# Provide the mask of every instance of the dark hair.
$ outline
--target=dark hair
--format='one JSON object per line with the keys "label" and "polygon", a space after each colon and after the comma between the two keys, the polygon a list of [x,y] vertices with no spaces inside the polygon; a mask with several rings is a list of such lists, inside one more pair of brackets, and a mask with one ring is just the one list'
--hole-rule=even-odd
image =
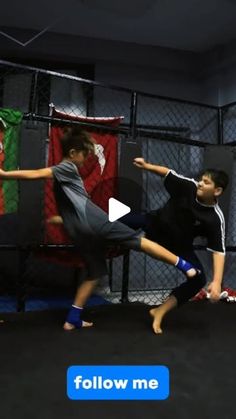
{"label": "dark hair", "polygon": [[89,133],[84,130],[80,127],[74,127],[68,126],[64,128],[64,134],[61,140],[62,152],[64,157],[68,157],[71,149],[75,149],[77,151],[81,151],[86,156],[91,153],[94,153],[94,145],[95,141],[92,138]]}
{"label": "dark hair", "polygon": [[214,183],[216,187],[220,187],[224,190],[225,190],[229,182],[229,178],[227,174],[227,173],[222,170],[214,169],[209,168],[209,169],[204,170],[201,175],[201,177],[204,176],[204,175],[209,177]]}

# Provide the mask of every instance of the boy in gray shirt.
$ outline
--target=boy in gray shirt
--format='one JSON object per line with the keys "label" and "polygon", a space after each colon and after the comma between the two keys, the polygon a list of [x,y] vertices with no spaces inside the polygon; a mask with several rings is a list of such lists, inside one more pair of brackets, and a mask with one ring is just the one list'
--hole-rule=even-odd
{"label": "boy in gray shirt", "polygon": [[92,323],[84,322],[81,318],[81,312],[87,300],[96,286],[98,278],[107,273],[105,251],[108,244],[118,244],[130,249],[143,252],[155,258],[175,266],[189,278],[197,283],[197,289],[201,289],[204,285],[202,281],[198,281],[199,272],[192,264],[177,256],[158,244],[153,242],[142,236],[141,231],[136,231],[118,221],[110,222],[107,213],[92,202],[84,187],[83,181],[78,170],[89,154],[94,152],[94,142],[90,135],[78,127],[67,129],[61,141],[63,156],[62,162],[56,166],[33,170],[0,171],[0,178],[7,179],[31,179],[49,178],[54,179],[54,190],[60,215],[65,228],[71,239],[78,248],[87,269],[87,278],[79,287],[75,296],[74,303],[69,312],[64,325],[64,330],[71,330],[92,325]]}

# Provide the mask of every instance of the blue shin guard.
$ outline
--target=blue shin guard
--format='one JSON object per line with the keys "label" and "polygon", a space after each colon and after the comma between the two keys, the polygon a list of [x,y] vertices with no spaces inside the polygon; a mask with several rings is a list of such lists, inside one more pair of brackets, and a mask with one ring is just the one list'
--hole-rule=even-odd
{"label": "blue shin guard", "polygon": [[77,328],[81,328],[82,326],[82,321],[81,316],[80,318],[83,308],[77,307],[72,305],[71,309],[69,311],[67,316],[66,321],[67,322],[71,324]]}

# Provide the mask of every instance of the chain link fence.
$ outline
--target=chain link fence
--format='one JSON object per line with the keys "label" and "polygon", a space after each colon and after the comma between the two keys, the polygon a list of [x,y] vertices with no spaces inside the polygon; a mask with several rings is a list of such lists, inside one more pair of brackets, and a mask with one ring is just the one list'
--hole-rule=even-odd
{"label": "chain link fence", "polygon": [[216,144],[218,136],[218,127],[217,108],[202,105],[192,104],[191,103],[156,97],[149,97],[148,95],[140,94],[138,96],[138,101],[137,124],[161,133],[171,135],[173,140],[175,137],[192,141],[199,141],[210,144]]}
{"label": "chain link fence", "polygon": [[[236,106],[222,108],[222,121],[219,121],[219,108],[155,96],[81,79],[77,77],[75,72],[59,73],[0,62],[0,109],[11,109],[22,113],[22,134],[18,141],[17,164],[21,168],[30,168],[43,167],[47,162],[49,139],[49,129],[52,123],[66,123],[65,116],[80,117],[124,117],[119,126],[106,125],[102,127],[102,132],[115,132],[118,136],[118,146],[131,137],[140,144],[145,160],[172,168],[177,172],[189,177],[196,177],[200,171],[203,163],[205,146],[219,143],[220,134],[223,128],[224,143],[229,144],[235,140],[234,136],[236,124]],[[30,184],[21,181],[18,189],[20,203],[18,208],[10,214],[14,222],[6,219],[7,214],[3,212],[0,221],[5,226],[14,226],[12,231],[1,239],[2,251],[6,256],[0,267],[0,284],[5,284],[1,288],[14,289],[15,272],[11,273],[6,281],[6,267],[14,257],[18,268],[17,289],[21,299],[34,292],[57,294],[74,292],[81,270],[76,266],[63,266],[38,257],[34,250],[44,243],[45,220],[44,215],[44,182]],[[142,301],[149,304],[157,304],[167,296],[170,290],[185,278],[174,268],[140,253],[130,252],[130,255],[115,257],[109,264],[110,277],[101,279],[98,291],[107,301],[119,302],[122,298],[124,284],[128,277],[128,297],[130,301]],[[143,173],[142,211],[146,212],[163,206],[168,198],[161,179],[149,173]],[[234,185],[232,181],[232,196],[230,210],[227,246],[235,247],[236,235]],[[226,285],[236,288],[233,272],[235,256],[233,248],[227,257],[226,272]],[[210,280],[211,268],[209,256],[205,251],[199,250],[199,254]],[[76,121],[88,129],[96,129],[96,121]],[[52,118],[52,103],[62,115],[60,118]],[[9,240],[18,249],[8,250]],[[24,253],[23,262],[19,254],[23,248]],[[39,137],[32,139],[34,133],[40,133]],[[23,135],[26,131],[31,133],[27,138]],[[29,196],[35,193],[33,202]]]}
{"label": "chain link fence", "polygon": [[235,162],[236,150],[235,146],[236,144],[236,104],[234,103],[224,106],[220,109],[221,115],[221,120],[222,142],[228,146],[233,148],[233,153],[234,157],[232,174],[231,185],[231,195],[229,211],[229,216],[227,234],[226,239],[227,253],[225,270],[224,279],[224,285],[233,289],[236,289],[236,280],[235,276],[236,264],[236,224],[235,220],[236,208],[236,185],[235,181],[236,171],[236,160]]}

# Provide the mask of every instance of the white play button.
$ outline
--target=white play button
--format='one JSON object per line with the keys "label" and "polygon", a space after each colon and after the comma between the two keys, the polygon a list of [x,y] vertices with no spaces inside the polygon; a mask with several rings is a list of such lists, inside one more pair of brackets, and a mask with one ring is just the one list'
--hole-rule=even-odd
{"label": "white play button", "polygon": [[108,215],[109,221],[112,222],[117,220],[127,214],[131,211],[130,207],[122,203],[114,198],[110,198],[109,200]]}

